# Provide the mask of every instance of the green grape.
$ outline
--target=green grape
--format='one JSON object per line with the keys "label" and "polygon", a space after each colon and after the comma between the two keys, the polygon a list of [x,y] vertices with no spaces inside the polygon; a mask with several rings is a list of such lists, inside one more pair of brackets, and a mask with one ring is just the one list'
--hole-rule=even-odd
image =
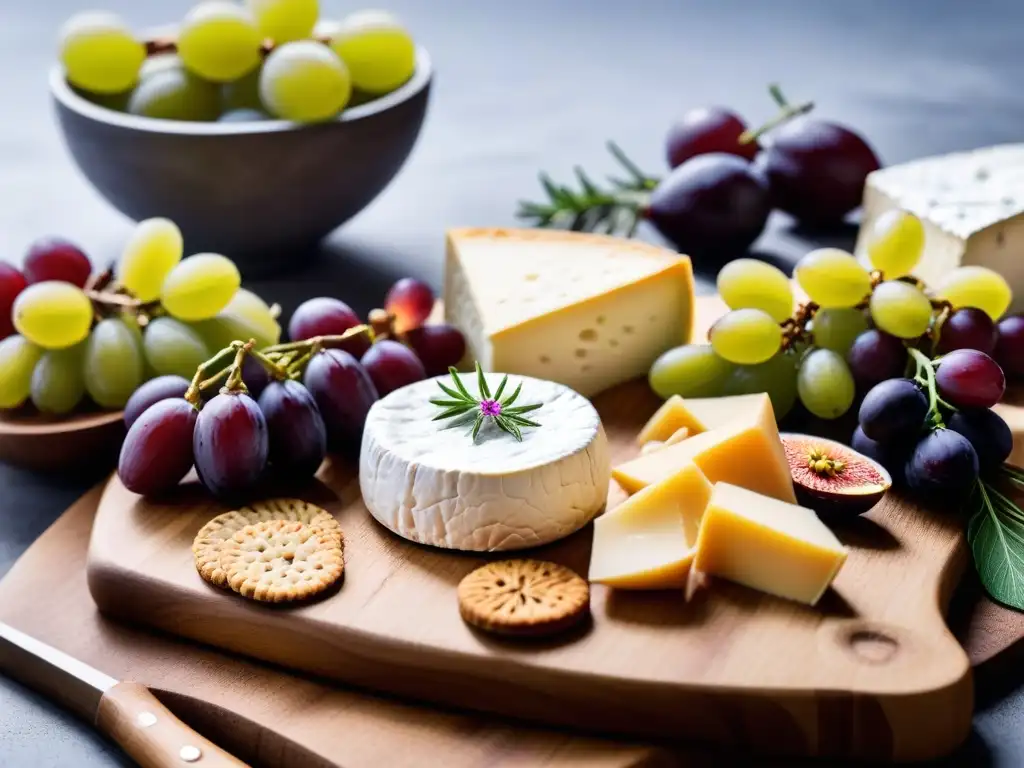
{"label": "green grape", "polygon": [[813,338],[815,346],[833,350],[845,357],[858,335],[869,329],[869,322],[863,311],[855,308],[838,308],[834,309],[821,309],[813,317]]}
{"label": "green grape", "polygon": [[994,320],[999,320],[1006,311],[1012,301],[1012,291],[1006,280],[998,273],[982,266],[965,266],[950,271],[933,290],[936,298],[948,300],[955,308],[974,307],[983,310]]}
{"label": "green grape", "polygon": [[913,213],[894,209],[885,213],[876,220],[868,236],[867,248],[868,256],[874,268],[880,270],[887,279],[895,279],[910,274],[917,265],[923,253],[925,238],[923,225]]}
{"label": "green grape", "polygon": [[852,405],[855,395],[855,385],[853,377],[843,357],[831,350],[818,348],[811,351],[801,362],[797,378],[797,387],[800,400],[810,413],[822,419],[835,419],[846,413]]}
{"label": "green grape", "polygon": [[775,322],[780,323],[792,316],[794,302],[789,278],[775,266],[755,259],[741,258],[730,262],[723,267],[717,278],[717,288],[720,295],[730,309],[743,309],[748,308],[759,309],[770,315]]}
{"label": "green grape", "polygon": [[257,67],[260,60],[262,39],[254,21],[247,10],[227,0],[205,0],[191,10],[182,22],[178,35],[178,53],[187,69],[205,79],[217,82],[228,82],[238,79]]}
{"label": "green grape", "polygon": [[159,119],[190,121],[213,121],[219,116],[221,95],[217,85],[194,75],[181,67],[168,67],[142,78],[128,102],[127,111],[132,114]]}
{"label": "green grape", "polygon": [[345,107],[351,97],[352,83],[347,66],[326,46],[314,41],[290,42],[275,49],[267,58],[261,73],[260,88],[261,99],[266,109],[278,118],[299,122],[314,122],[328,120],[334,117]]}
{"label": "green grape", "polygon": [[658,395],[665,399],[673,395],[679,395],[683,397],[713,397],[721,395],[727,378],[734,368],[732,364],[715,354],[710,346],[693,344],[673,348],[662,354],[652,365],[649,375],[650,386]]}
{"label": "green grape", "polygon": [[775,416],[777,421],[783,419],[791,410],[797,398],[797,357],[794,353],[781,352],[765,362],[755,365],[737,365],[725,380],[722,395],[740,395],[766,392],[770,398]]}
{"label": "green grape", "polygon": [[195,255],[183,260],[172,269],[163,282],[160,298],[163,305],[170,314],[182,320],[202,320],[214,317],[228,304],[240,286],[240,274],[233,262],[219,254],[205,253]]}
{"label": "green grape", "polygon": [[256,22],[262,37],[279,44],[311,37],[319,15],[318,0],[247,0],[247,4]]}
{"label": "green grape", "polygon": [[930,301],[921,290],[912,284],[900,281],[886,281],[876,287],[870,300],[871,317],[878,329],[898,338],[912,339],[919,337],[928,330],[932,316],[932,309]]}
{"label": "green grape", "polygon": [[12,317],[15,328],[31,342],[47,349],[63,349],[81,342],[88,335],[93,316],[92,304],[83,291],[73,284],[60,281],[45,281],[28,286],[17,297],[12,308]]}
{"label": "green grape", "polygon": [[281,327],[270,307],[256,294],[241,287],[220,315],[231,317],[239,323],[250,326],[253,330],[250,335],[256,338],[260,347],[273,345],[279,343],[281,335]]}
{"label": "green grape", "polygon": [[86,389],[93,400],[103,408],[113,409],[122,408],[136,388],[142,383],[144,370],[143,356],[132,330],[119,318],[108,318],[99,322],[90,335],[84,351],[83,373]]}
{"label": "green grape", "polygon": [[12,335],[0,341],[0,408],[5,409],[15,408],[23,404],[30,396],[33,371],[43,352],[39,347],[33,344],[21,335]]}
{"label": "green grape", "polygon": [[117,265],[116,274],[120,283],[142,302],[151,302],[159,298],[164,281],[177,264],[181,261],[183,252],[183,240],[181,232],[175,223],[165,218],[151,218],[138,223],[130,236]]}
{"label": "green grape", "polygon": [[331,48],[345,63],[350,71],[353,85],[359,90],[378,95],[386,94],[398,88],[412,77],[415,70],[415,43],[401,23],[391,14],[380,11],[362,11],[346,17],[337,30],[331,36]]}
{"label": "green grape", "polygon": [[169,317],[161,317],[153,320],[146,326],[143,345],[146,361],[157,375],[177,374],[190,380],[195,374],[198,366],[211,357],[211,352],[197,331],[182,322]]}
{"label": "green grape", "polygon": [[62,415],[70,412],[83,400],[85,393],[83,362],[85,343],[64,350],[54,350],[44,353],[35,366],[31,380],[31,399],[36,408],[42,412]]}
{"label": "green grape", "polygon": [[853,307],[866,298],[871,291],[871,279],[869,273],[851,254],[836,248],[822,248],[810,252],[797,263],[795,270],[796,279],[810,299],[822,307],[835,308]]}
{"label": "green grape", "polygon": [[257,68],[240,79],[226,83],[221,86],[221,92],[222,109],[224,113],[240,110],[248,110],[265,111],[258,91],[261,74],[261,68]]}
{"label": "green grape", "polygon": [[136,39],[120,18],[113,14],[102,12],[88,12],[75,15],[64,24],[59,35],[60,58],[66,71],[68,80],[75,86],[89,92],[101,94],[116,94],[128,91],[137,81],[146,53],[144,44]]}
{"label": "green grape", "polygon": [[767,361],[779,351],[782,339],[782,328],[766,312],[756,309],[741,309],[731,311],[715,322],[710,330],[709,337],[714,352],[726,360],[733,363],[751,365]]}

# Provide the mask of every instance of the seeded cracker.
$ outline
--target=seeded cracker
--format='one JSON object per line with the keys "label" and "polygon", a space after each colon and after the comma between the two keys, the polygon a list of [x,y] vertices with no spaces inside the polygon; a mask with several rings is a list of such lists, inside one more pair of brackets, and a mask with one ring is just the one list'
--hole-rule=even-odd
{"label": "seeded cracker", "polygon": [[316,506],[298,499],[284,498],[267,500],[220,515],[209,521],[198,533],[193,544],[193,552],[197,569],[203,579],[216,586],[227,587],[227,574],[220,568],[220,556],[223,544],[247,525],[274,520],[301,522],[334,535],[340,544],[342,533],[336,521],[330,513]]}
{"label": "seeded cracker", "polygon": [[499,634],[523,636],[538,636],[552,634],[569,628],[585,618],[589,611],[589,585],[569,568],[554,563],[532,560],[504,560],[487,564],[470,573],[459,583],[458,592],[460,612],[464,620],[475,627]]}
{"label": "seeded cracker", "polygon": [[226,574],[230,588],[241,595],[259,601],[276,603],[302,600],[313,596],[327,589],[341,577],[344,567],[343,555],[340,541],[335,535],[302,522],[275,520],[247,525],[226,542],[221,550],[220,567]]}

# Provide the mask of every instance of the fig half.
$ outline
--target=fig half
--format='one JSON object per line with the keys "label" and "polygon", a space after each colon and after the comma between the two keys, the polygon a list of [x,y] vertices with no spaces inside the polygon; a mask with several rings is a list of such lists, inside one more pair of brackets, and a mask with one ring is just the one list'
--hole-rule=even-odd
{"label": "fig half", "polygon": [[891,476],[879,463],[839,442],[805,434],[783,433],[781,437],[793,480],[798,503],[823,515],[840,516],[853,516],[863,514],[879,502],[892,485]]}

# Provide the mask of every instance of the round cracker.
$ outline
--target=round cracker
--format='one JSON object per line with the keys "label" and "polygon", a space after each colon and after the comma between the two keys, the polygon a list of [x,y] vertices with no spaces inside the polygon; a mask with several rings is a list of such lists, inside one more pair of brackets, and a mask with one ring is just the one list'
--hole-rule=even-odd
{"label": "round cracker", "polygon": [[274,520],[301,522],[337,536],[339,543],[342,538],[341,530],[333,516],[324,509],[304,501],[292,498],[279,498],[259,502],[217,516],[204,525],[195,538],[192,549],[197,570],[204,580],[219,587],[227,587],[227,574],[220,568],[220,556],[223,544],[247,525]]}
{"label": "round cracker", "polygon": [[499,634],[537,636],[552,634],[569,628],[585,618],[589,612],[589,584],[570,569],[554,563],[534,560],[516,559],[489,563],[468,574],[458,585],[459,611],[466,622],[478,628]]}
{"label": "round cracker", "polygon": [[331,533],[302,522],[277,520],[248,524],[223,544],[219,567],[225,572],[229,587],[241,595],[258,601],[275,603],[304,600],[326,590],[341,577],[344,567],[343,552],[340,540]]}

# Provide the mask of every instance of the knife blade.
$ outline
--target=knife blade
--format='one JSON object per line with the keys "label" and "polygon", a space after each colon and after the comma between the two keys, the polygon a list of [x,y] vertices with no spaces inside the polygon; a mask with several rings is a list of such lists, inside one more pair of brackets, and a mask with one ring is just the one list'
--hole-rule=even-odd
{"label": "knife blade", "polygon": [[246,764],[238,760],[188,727],[163,706],[145,686],[131,682],[122,682],[0,621],[0,671],[62,705],[90,723],[117,743],[143,768],[186,768],[191,765],[206,768],[247,768]]}

